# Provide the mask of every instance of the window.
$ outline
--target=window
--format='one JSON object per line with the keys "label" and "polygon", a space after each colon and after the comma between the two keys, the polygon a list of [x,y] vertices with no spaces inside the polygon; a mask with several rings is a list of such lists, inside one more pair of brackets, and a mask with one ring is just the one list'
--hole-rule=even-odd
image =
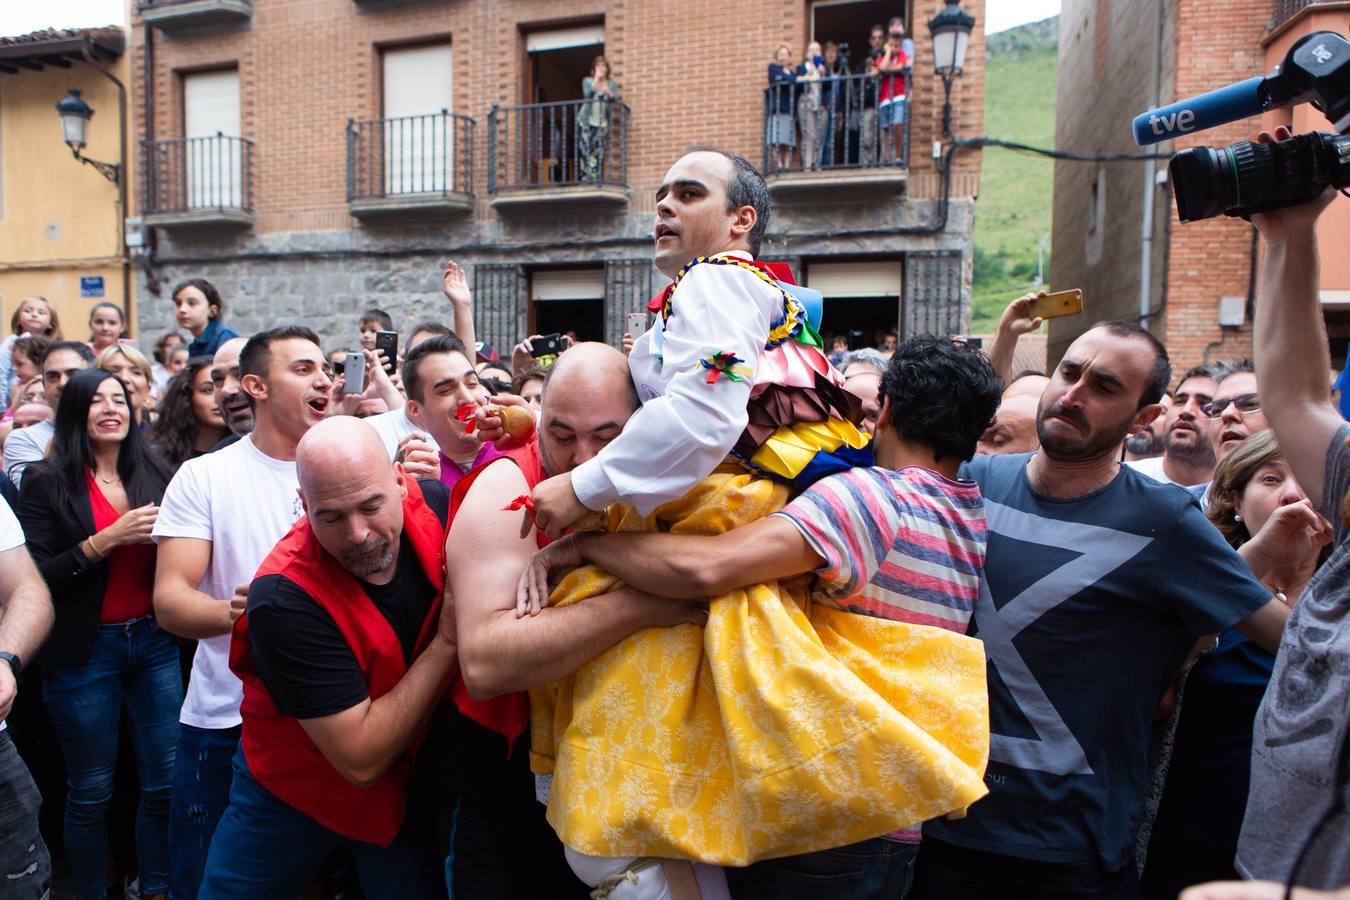
{"label": "window", "polygon": [[192,208],[238,208],[243,206],[243,166],[240,121],[240,89],[237,69],[184,75],[183,79],[184,117],[184,165],[187,175],[187,207]]}
{"label": "window", "polygon": [[383,52],[383,101],[386,183],[388,193],[442,192],[468,189],[454,183],[456,168],[453,163],[455,148],[454,120],[448,115],[452,110],[452,49],[447,43],[409,48],[388,49]]}
{"label": "window", "polygon": [[605,339],[605,270],[601,268],[586,269],[540,270],[531,273],[531,319],[533,323],[533,333],[542,334],[574,332],[578,341],[597,341]]}
{"label": "window", "polygon": [[850,262],[810,262],[806,269],[806,286],[820,292],[824,299],[820,331],[827,339],[827,348],[832,336],[843,335],[848,339],[850,349],[879,346],[888,330],[898,328],[900,320],[903,270],[899,259]]}

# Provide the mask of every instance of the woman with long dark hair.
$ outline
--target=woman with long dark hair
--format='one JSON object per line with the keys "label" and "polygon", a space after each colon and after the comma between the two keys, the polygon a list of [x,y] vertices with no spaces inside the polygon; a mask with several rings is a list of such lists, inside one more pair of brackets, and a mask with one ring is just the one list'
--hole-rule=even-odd
{"label": "woman with long dark hair", "polygon": [[133,424],[133,400],[127,387],[109,371],[90,369],[75,373],[60,395],[49,459],[28,469],[17,508],[30,550],[53,596],[57,619],[38,660],[44,670],[43,696],[66,763],[69,784],[64,827],[65,844],[79,898],[104,898],[110,808],[120,727],[125,716],[141,782],[136,834],[141,897],[163,896],[167,890],[169,801],[182,693],[176,641],[156,625],[152,604],[155,552],[150,536],[170,471]]}
{"label": "woman with long dark hair", "polygon": [[152,431],[152,443],[174,472],[187,460],[207,453],[230,433],[214,397],[214,386],[210,376],[211,357],[192,357],[178,374],[171,378],[166,386],[158,408],[159,414]]}

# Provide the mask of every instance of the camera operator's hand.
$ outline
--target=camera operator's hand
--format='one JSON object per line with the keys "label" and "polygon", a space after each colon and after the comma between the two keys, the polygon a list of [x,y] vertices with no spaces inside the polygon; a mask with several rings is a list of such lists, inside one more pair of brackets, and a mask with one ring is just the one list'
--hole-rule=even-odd
{"label": "camera operator's hand", "polygon": [[538,334],[532,334],[513,348],[511,364],[513,376],[517,375],[536,364],[532,353],[533,347],[531,342],[543,336]]}
{"label": "camera operator's hand", "polygon": [[[1252,214],[1251,220],[1266,241],[1279,240],[1289,236],[1302,239],[1312,232],[1316,220],[1337,195],[1335,187],[1328,187],[1313,200],[1293,206]],[[1278,126],[1273,134],[1263,131],[1256,138],[1256,143],[1271,143],[1290,139],[1293,133],[1286,126]]]}

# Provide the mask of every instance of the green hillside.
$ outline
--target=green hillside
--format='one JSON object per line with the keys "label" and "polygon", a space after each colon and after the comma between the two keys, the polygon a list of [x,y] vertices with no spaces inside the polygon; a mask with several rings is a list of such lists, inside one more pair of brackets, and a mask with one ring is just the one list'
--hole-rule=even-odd
{"label": "green hillside", "polygon": [[[974,237],[975,266],[973,292],[972,333],[992,332],[1004,306],[1010,298],[1034,287],[1037,271],[1037,243],[1050,232],[1053,188],[1053,160],[996,148],[984,149],[980,194],[976,205]],[[984,111],[985,136],[1047,148],[1054,147],[1057,58],[1057,17],[988,36]],[[1048,280],[1049,244],[1046,240],[1044,262]]]}

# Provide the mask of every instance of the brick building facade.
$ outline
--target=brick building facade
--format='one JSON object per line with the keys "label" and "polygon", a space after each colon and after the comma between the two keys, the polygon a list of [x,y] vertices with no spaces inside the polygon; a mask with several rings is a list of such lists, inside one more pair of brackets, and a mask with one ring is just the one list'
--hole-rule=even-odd
{"label": "brick building facade", "polygon": [[[663,280],[650,266],[654,193],[666,169],[690,143],[711,143],[764,161],[765,69],[780,42],[799,50],[810,36],[848,40],[857,59],[870,22],[903,13],[915,42],[908,158],[897,164],[859,158],[855,131],[835,138],[840,163],[828,171],[787,171],[770,176],[775,206],[764,257],[789,261],[827,296],[826,322],[900,322],[903,330],[960,332],[967,328],[973,203],[978,188],[979,153],[960,152],[953,166],[945,227],[937,230],[943,183],[932,142],[941,139],[942,95],[926,21],[943,8],[943,1],[750,0],[729,17],[726,5],[702,0],[672,6],[641,0],[588,1],[561,6],[541,0],[142,0],[133,17],[134,117],[143,187],[132,205],[153,233],[140,278],[139,325],[147,340],[173,324],[169,290],[179,279],[200,276],[217,283],[227,303],[226,319],[242,334],[280,321],[304,319],[335,347],[354,337],[359,310],[379,305],[403,325],[425,316],[450,315],[439,289],[441,268],[452,257],[471,271],[480,334],[503,350],[524,334],[575,320],[581,336],[618,342],[627,313],[637,311]],[[581,156],[580,80],[599,51],[609,59],[621,94],[605,133],[605,159],[593,173]],[[956,137],[982,133],[983,65],[982,0],[965,0],[964,9],[977,18],[964,73],[952,90]]]}
{"label": "brick building facade", "polygon": [[[1049,361],[1056,362],[1070,342],[1094,321],[1113,318],[1140,321],[1167,344],[1178,372],[1202,361],[1251,355],[1251,304],[1260,251],[1253,226],[1243,220],[1220,217],[1182,225],[1177,219],[1165,160],[1157,162],[1150,180],[1145,162],[1056,162],[1051,280],[1054,289],[1084,288],[1087,316],[1051,321]],[[1294,38],[1315,30],[1347,31],[1347,4],[1283,0],[1066,0],[1061,14],[1056,147],[1086,153],[1141,153],[1131,138],[1130,121],[1140,112],[1272,70]],[[1284,123],[1297,131],[1330,130],[1324,116],[1306,107],[1269,113],[1257,123],[1248,119],[1151,147],[1167,155],[1191,146],[1224,146]],[[1344,363],[1350,331],[1350,262],[1324,249],[1321,287],[1335,367]],[[1322,247],[1345,246],[1350,234],[1350,205],[1340,201],[1322,218]],[[1220,302],[1227,297],[1229,309],[1242,312],[1241,326],[1220,326]],[[1145,194],[1151,194],[1152,211],[1145,230]],[[1151,239],[1146,259],[1143,249],[1145,232]],[[1149,93],[1156,82],[1156,103]]]}

